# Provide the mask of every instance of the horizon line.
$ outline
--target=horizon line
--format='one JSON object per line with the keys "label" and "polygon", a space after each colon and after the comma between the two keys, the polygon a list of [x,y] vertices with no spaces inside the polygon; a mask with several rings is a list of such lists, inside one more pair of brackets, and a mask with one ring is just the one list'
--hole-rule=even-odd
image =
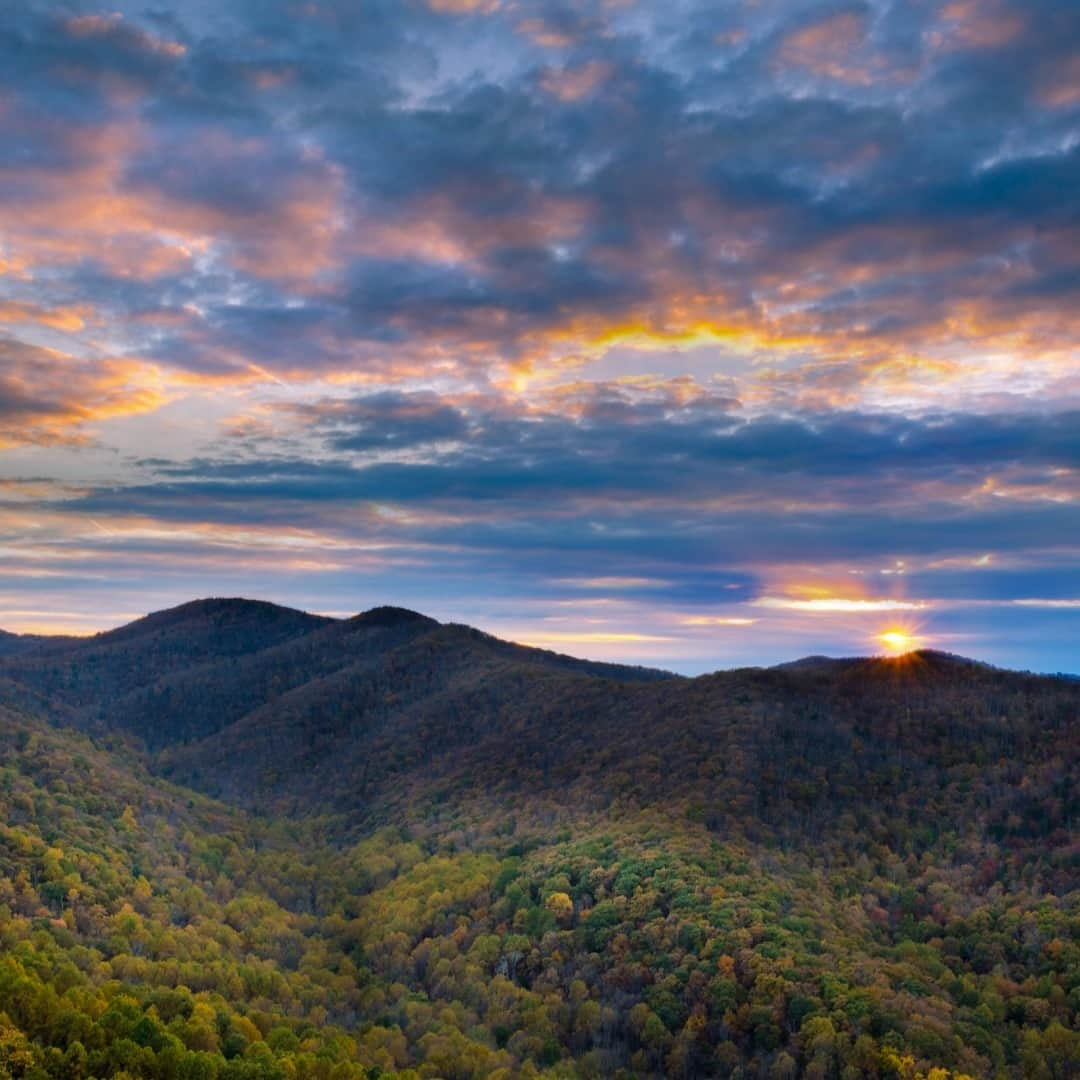
{"label": "horizon line", "polygon": [[311,610],[256,597],[236,595],[206,595],[140,614],[125,613],[117,617],[126,620],[102,629],[77,632],[8,631],[0,624],[0,634],[23,639],[89,641],[126,628],[153,617],[211,602],[259,605],[340,623],[382,610],[394,610],[430,620],[441,626],[456,626],[474,630],[509,644],[593,663],[619,667],[636,667],[661,671],[679,678],[695,678],[717,673],[744,670],[774,670],[793,667],[813,661],[837,663],[875,661],[899,662],[918,656],[940,656],[1000,672],[1072,679],[1080,678],[1080,672],[1048,671],[1008,667],[975,657],[929,646],[922,646],[898,652],[885,651],[836,655],[813,652],[775,663],[740,664],[713,668],[689,676],[661,665],[584,656],[521,639],[506,637],[472,624],[453,620],[444,621],[415,609],[396,604],[382,603],[345,615]]}

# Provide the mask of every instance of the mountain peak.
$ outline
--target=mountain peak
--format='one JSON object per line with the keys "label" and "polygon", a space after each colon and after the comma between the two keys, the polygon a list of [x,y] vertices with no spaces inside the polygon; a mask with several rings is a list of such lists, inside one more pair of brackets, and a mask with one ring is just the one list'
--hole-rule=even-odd
{"label": "mountain peak", "polygon": [[349,624],[356,627],[364,626],[399,627],[410,625],[436,627],[440,625],[437,620],[416,611],[391,605],[381,605],[360,613],[348,620]]}
{"label": "mountain peak", "polygon": [[0,657],[9,657],[26,653],[46,644],[71,642],[80,639],[61,635],[52,636],[32,634],[21,634],[0,630]]}
{"label": "mountain peak", "polygon": [[773,670],[782,671],[797,671],[827,668],[845,662],[841,659],[821,654],[813,654],[778,664],[773,666]]}
{"label": "mountain peak", "polygon": [[993,665],[971,658],[941,650],[929,649],[919,649],[908,655],[915,656],[922,660],[935,663],[943,666],[947,665],[996,670]]}
{"label": "mountain peak", "polygon": [[0,656],[8,655],[14,652],[21,650],[24,646],[25,640],[22,636],[0,629]]}
{"label": "mountain peak", "polygon": [[861,665],[884,665],[890,668],[900,665],[910,665],[913,661],[924,666],[931,666],[939,669],[958,668],[978,669],[988,671],[1000,670],[984,662],[948,652],[926,648],[893,655],[833,657],[822,654],[814,654],[772,666],[773,671],[826,671],[844,666]]}
{"label": "mountain peak", "polygon": [[176,606],[148,614],[145,618],[151,618],[164,620],[217,615],[271,615],[280,613],[303,614],[300,610],[266,601],[241,597],[205,597],[186,602]]}
{"label": "mountain peak", "polygon": [[153,612],[128,624],[98,635],[98,639],[116,640],[164,630],[181,625],[205,623],[219,626],[264,625],[286,623],[306,625],[313,628],[333,620],[269,602],[236,597],[209,597],[190,601],[174,607]]}

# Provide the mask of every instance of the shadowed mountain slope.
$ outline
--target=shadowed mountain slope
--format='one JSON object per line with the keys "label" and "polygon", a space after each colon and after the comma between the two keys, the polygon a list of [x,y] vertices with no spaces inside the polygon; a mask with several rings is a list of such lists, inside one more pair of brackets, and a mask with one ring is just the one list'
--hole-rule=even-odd
{"label": "shadowed mountain slope", "polygon": [[72,709],[87,709],[104,702],[111,703],[172,674],[205,663],[227,663],[236,658],[303,635],[328,624],[330,620],[270,604],[244,600],[212,599],[197,601],[151,615],[117,629],[86,638],[45,639],[39,649],[15,657],[3,666],[2,674],[46,694]]}
{"label": "shadowed mountain slope", "polygon": [[[771,669],[734,670],[690,679],[650,670],[592,663],[501,641],[478,631],[387,606],[339,621],[245,600],[207,600],[158,613],[116,631],[0,659],[0,694],[17,706],[90,731],[132,734],[151,752],[151,766],[179,782],[265,813],[332,812],[354,823],[387,821],[435,798],[453,803],[480,798],[525,812],[570,798],[583,807],[678,805],[717,831],[793,838],[834,830],[845,814],[886,829],[932,828],[940,814],[1008,836],[1018,849],[1033,841],[1061,843],[1076,811],[1076,789],[1060,768],[1073,747],[1078,693],[1072,682],[1008,672],[931,650],[893,659],[810,659]],[[990,810],[973,797],[966,778],[971,767],[995,778],[1000,794]],[[1033,795],[1032,775],[1045,781]]]}
{"label": "shadowed mountain slope", "polygon": [[[1018,850],[1035,841],[1064,845],[1076,811],[1076,790],[1064,766],[1075,746],[1078,693],[1064,681],[1004,672],[928,652],[894,660],[852,660],[785,671],[748,669],[689,679],[621,683],[520,657],[482,635],[455,627],[439,627],[298,687],[261,706],[217,735],[169,750],[158,763],[172,778],[268,811],[316,806],[376,821],[390,820],[414,802],[479,798],[523,811],[568,800],[599,811],[617,802],[639,807],[678,806],[721,833],[821,836],[848,815],[886,830],[933,829],[941,815],[1009,837]],[[993,808],[972,795],[969,771],[975,767],[1000,786]]]}
{"label": "shadowed mountain slope", "polygon": [[28,652],[52,641],[63,640],[44,636],[14,634],[0,630],[0,658]]}
{"label": "shadowed mountain slope", "polygon": [[[505,643],[466,628],[442,628],[434,619],[396,607],[380,607],[344,621],[313,615],[267,603],[236,599],[207,599],[159,612],[117,629],[88,638],[36,639],[37,647],[12,648],[6,655],[0,640],[0,681],[9,683],[8,699],[50,715],[53,719],[92,730],[122,730],[139,736],[152,751],[213,735],[254,712],[263,723],[278,699],[311,684],[298,700],[324,701],[340,687],[355,686],[362,673],[376,671],[380,658],[413,640],[441,633],[471,644],[462,651],[462,659],[482,640],[488,651],[528,666],[586,672],[618,680],[668,678],[667,672],[596,663]],[[359,705],[343,700],[333,707],[354,711]],[[336,672],[352,672],[335,683],[325,681]]]}

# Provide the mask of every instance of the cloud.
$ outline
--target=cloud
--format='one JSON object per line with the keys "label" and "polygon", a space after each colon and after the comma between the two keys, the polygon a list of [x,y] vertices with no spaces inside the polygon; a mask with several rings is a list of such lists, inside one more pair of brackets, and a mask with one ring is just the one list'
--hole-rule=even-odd
{"label": "cloud", "polygon": [[0,300],[0,323],[28,323],[59,330],[72,331],[82,330],[90,310],[87,305],[75,305],[58,308],[46,309],[32,303],[13,300]]}
{"label": "cloud", "polygon": [[107,358],[85,363],[63,353],[0,337],[0,448],[26,443],[44,444],[85,440],[86,426],[107,419],[153,411],[164,403],[167,395],[159,373],[152,367],[133,361]]}
{"label": "cloud", "polygon": [[102,48],[111,49],[120,54],[126,54],[138,57],[161,57],[176,59],[184,56],[188,50],[183,43],[162,38],[127,22],[119,12],[104,15],[98,14],[75,15],[62,19],[60,25],[62,32],[72,41],[91,40],[95,51],[95,61],[100,57]]}
{"label": "cloud", "polygon": [[498,0],[428,0],[429,7],[436,12],[450,14],[488,14],[496,10],[500,5]]}
{"label": "cloud", "polygon": [[431,392],[408,394],[386,392],[345,400],[325,401],[319,404],[287,406],[287,410],[303,421],[316,421],[323,432],[328,433],[330,445],[337,450],[384,450],[413,447],[445,441],[460,441],[468,433],[468,424],[464,414]]}
{"label": "cloud", "polygon": [[833,614],[855,614],[890,612],[907,612],[923,610],[928,606],[922,602],[891,599],[869,599],[842,597],[813,597],[809,598],[764,596],[753,601],[753,606],[803,612]]}
{"label": "cloud", "polygon": [[[50,267],[52,287],[69,299],[103,270],[139,289],[158,278],[156,307],[175,323],[167,334],[134,323],[129,348],[156,345],[155,360],[195,369],[271,369],[284,376],[356,366],[385,373],[439,366],[476,380],[488,369],[543,372],[594,363],[631,331],[637,341],[725,343],[799,369],[806,361],[848,365],[852,403],[880,402],[881,357],[912,372],[958,348],[1010,350],[1052,383],[1074,334],[1073,208],[1054,193],[1072,188],[1077,158],[1067,109],[1044,105],[1049,56],[1058,56],[1069,33],[1051,7],[1030,18],[1018,7],[965,3],[902,18],[853,5],[767,18],[749,15],[735,28],[705,7],[691,9],[681,31],[655,21],[654,13],[541,6],[527,19],[493,4],[451,6],[484,12],[485,48],[501,60],[490,72],[473,69],[465,31],[441,12],[378,4],[357,12],[329,4],[290,20],[277,6],[233,3],[213,33],[196,11],[149,18],[125,12],[54,18],[45,7],[11,16],[10,83],[0,127],[20,152],[2,179],[10,262],[23,268]],[[705,65],[696,52],[702,40],[739,42],[735,60]],[[1031,91],[977,104],[1002,77]],[[790,81],[800,73],[825,79],[821,87]],[[44,309],[65,310],[59,297],[35,300]]]}
{"label": "cloud", "polygon": [[289,520],[303,504],[312,519],[336,530],[346,518],[372,532],[471,551],[494,550],[505,560],[517,549],[606,552],[626,561],[617,574],[592,565],[571,576],[637,583],[638,591],[651,589],[656,570],[642,574],[641,565],[720,560],[729,570],[773,560],[784,565],[815,557],[835,562],[970,551],[971,536],[993,536],[998,552],[1057,546],[1076,514],[1073,498],[1055,499],[1063,479],[1080,471],[1077,416],[1008,416],[910,421],[884,416],[858,416],[742,419],[721,399],[616,386],[579,396],[577,413],[547,412],[499,399],[462,398],[451,404],[430,393],[366,395],[283,409],[294,436],[316,437],[311,459],[268,456],[256,445],[249,460],[197,461],[159,468],[155,483],[95,491],[64,505],[73,512],[268,524]]}
{"label": "cloud", "polygon": [[[743,626],[752,634],[814,612],[731,606],[781,597],[816,564],[840,600],[893,601],[874,574],[908,557],[902,600],[1071,598],[1079,475],[1080,168],[1077,19],[1056,0],[973,0],[925,4],[596,4],[255,2],[153,6],[118,0],[108,10],[31,0],[0,11],[0,370],[0,499],[19,508],[9,537],[55,535],[60,564],[161,567],[188,554],[193,578],[225,565],[255,588],[271,581],[274,558],[304,574],[370,572],[398,550],[464,603],[499,572],[503,596],[519,581],[535,603],[611,601],[656,613],[656,639]],[[838,613],[836,623],[877,615],[866,608]],[[959,566],[991,549],[992,564]]]}
{"label": "cloud", "polygon": [[577,102],[593,93],[613,72],[610,65],[601,60],[590,60],[579,66],[560,69],[550,69],[543,75],[542,84],[544,89],[557,98],[565,102]]}
{"label": "cloud", "polygon": [[867,16],[863,10],[848,10],[831,14],[820,20],[792,31],[783,38],[776,55],[776,63],[780,68],[793,67],[827,78],[850,84],[869,85],[874,81],[874,72],[870,66],[858,62],[857,57],[865,45],[867,36]]}

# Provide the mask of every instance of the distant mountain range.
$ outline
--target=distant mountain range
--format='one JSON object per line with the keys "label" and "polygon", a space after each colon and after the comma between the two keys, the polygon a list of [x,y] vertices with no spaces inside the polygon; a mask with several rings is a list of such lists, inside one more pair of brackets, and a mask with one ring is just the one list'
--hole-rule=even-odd
{"label": "distant mountain range", "polygon": [[[974,1075],[1042,1075],[1035,1060],[1080,1061],[1075,1034],[1079,684],[1070,680],[1010,672],[934,651],[877,659],[820,657],[693,678],[560,656],[388,606],[339,620],[239,598],[186,603],[92,638],[0,637],[0,803],[8,815],[0,857],[15,940],[44,927],[41,994],[73,960],[86,993],[100,995],[105,1017],[117,979],[134,994],[133,1019],[74,1040],[22,1013],[0,963],[0,1076],[4,1076],[4,1012],[44,1076],[321,1076],[395,1072],[425,1075],[928,1076],[933,1067]],[[220,1010],[213,1038],[191,1034],[192,1011],[169,1027],[155,996],[164,979]],[[209,983],[176,967],[178,927],[219,950]],[[66,1056],[76,1040],[88,1057],[82,1072],[48,1071],[50,1048]],[[134,1072],[117,1049],[119,1033],[149,1054]],[[131,1033],[148,1015],[157,1034],[142,1043]],[[127,904],[146,931],[120,932]],[[340,1033],[317,1044],[319,1017]]]}
{"label": "distant mountain range", "polygon": [[[836,775],[874,765],[888,745],[921,758],[929,749],[920,711],[899,724],[896,708],[936,704],[933,716],[958,696],[1063,692],[1055,682],[1006,672],[940,652],[920,651],[899,660],[811,657],[774,668],[727,671],[692,679],[657,670],[591,662],[503,641],[465,626],[445,624],[406,609],[382,606],[348,619],[331,619],[259,601],[211,598],[186,604],[88,638],[15,638],[0,659],[8,699],[65,725],[98,734],[121,732],[134,737],[162,774],[247,806],[270,809],[279,803],[367,814],[403,774],[418,772],[421,780],[475,768],[503,781],[520,769],[529,770],[529,784],[545,786],[544,776],[604,786],[604,772],[667,749],[677,767],[642,797],[667,796],[704,754],[792,756],[778,766],[784,770],[812,761]],[[950,749],[995,737],[996,717],[971,712],[946,733]],[[752,784],[779,763],[762,761],[736,781]],[[694,732],[695,746],[675,752],[688,732]],[[854,748],[854,734],[863,727],[870,740]]]}

